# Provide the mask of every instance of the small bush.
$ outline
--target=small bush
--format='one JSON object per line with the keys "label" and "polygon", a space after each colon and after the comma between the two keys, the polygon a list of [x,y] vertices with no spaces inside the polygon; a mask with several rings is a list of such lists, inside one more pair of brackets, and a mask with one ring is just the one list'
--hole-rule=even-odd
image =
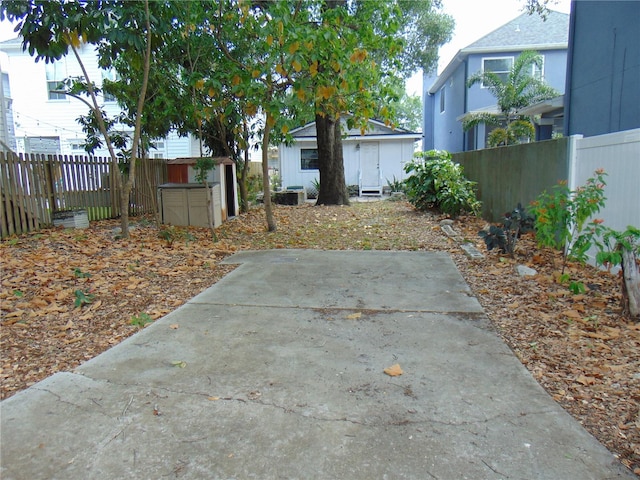
{"label": "small bush", "polygon": [[396,192],[400,192],[404,193],[405,189],[405,182],[402,180],[397,179],[394,175],[392,180],[387,179],[387,185],[391,193]]}
{"label": "small bush", "polygon": [[551,193],[542,192],[532,204],[532,212],[535,217],[536,238],[539,245],[563,250],[563,271],[567,260],[574,260],[584,264],[587,259],[587,251],[593,246],[597,244],[597,238],[603,234],[602,219],[591,219],[605,204],[604,188],[606,184],[604,178],[606,174],[603,169],[598,169],[592,178],[588,179],[585,185],[570,191],[566,181],[559,182],[553,189]]}
{"label": "small bush", "polygon": [[534,231],[534,218],[526,212],[520,203],[517,207],[509,213],[505,213],[502,227],[493,225],[487,230],[481,230],[478,235],[483,238],[487,247],[488,251],[496,248],[503,253],[513,256],[517,241],[523,233]]}
{"label": "small bush", "polygon": [[464,212],[469,212],[475,214],[479,213],[481,204],[476,198],[474,189],[475,183],[468,180],[464,177],[462,167],[452,161],[450,153],[445,151],[432,150],[427,152],[419,152],[414,155],[414,159],[409,163],[405,165],[405,172],[411,175],[405,181],[405,192],[409,201],[420,210],[435,208],[446,214],[454,217]]}
{"label": "small bush", "polygon": [[248,201],[251,203],[257,203],[258,194],[261,194],[263,190],[262,179],[262,175],[250,175],[247,179],[247,185]]}

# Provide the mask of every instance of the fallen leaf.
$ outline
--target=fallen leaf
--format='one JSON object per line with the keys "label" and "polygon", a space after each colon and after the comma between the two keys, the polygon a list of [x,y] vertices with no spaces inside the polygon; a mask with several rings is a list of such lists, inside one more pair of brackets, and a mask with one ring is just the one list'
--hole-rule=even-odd
{"label": "fallen leaf", "polygon": [[179,324],[172,324],[168,327],[171,329],[174,329],[175,330],[179,328]]}
{"label": "fallen leaf", "polygon": [[179,360],[175,360],[177,361],[172,361],[172,365],[181,368],[185,368],[187,365],[187,363],[183,361]]}
{"label": "fallen leaf", "polygon": [[574,380],[577,382],[581,384],[586,386],[594,384],[596,381],[594,378],[585,376],[586,375],[580,375]]}
{"label": "fallen leaf", "polygon": [[216,401],[220,399],[220,397],[216,396],[209,396],[207,399],[211,401]]}
{"label": "fallen leaf", "polygon": [[581,319],[581,316],[579,312],[575,310],[573,310],[569,309],[571,310],[566,310],[562,312],[563,315],[570,318],[577,319]]}
{"label": "fallen leaf", "polygon": [[354,313],[349,315],[348,314],[346,318],[349,319],[356,319],[361,318],[362,314],[361,312],[356,312],[358,313]]}
{"label": "fallen leaf", "polygon": [[384,373],[390,376],[399,376],[403,374],[404,373],[399,364],[395,364],[391,366],[384,369]]}

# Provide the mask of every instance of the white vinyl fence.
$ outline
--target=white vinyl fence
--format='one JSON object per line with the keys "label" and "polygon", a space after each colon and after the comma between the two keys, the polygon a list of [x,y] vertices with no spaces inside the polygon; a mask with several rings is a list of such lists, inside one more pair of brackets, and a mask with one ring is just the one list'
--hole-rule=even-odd
{"label": "white vinyl fence", "polygon": [[585,184],[588,178],[593,177],[595,170],[602,168],[607,174],[605,192],[605,207],[595,216],[604,220],[604,225],[619,231],[625,230],[627,226],[633,226],[640,229],[640,129],[630,130],[597,136],[584,138],[580,135],[570,137],[569,150],[569,188],[573,190]]}

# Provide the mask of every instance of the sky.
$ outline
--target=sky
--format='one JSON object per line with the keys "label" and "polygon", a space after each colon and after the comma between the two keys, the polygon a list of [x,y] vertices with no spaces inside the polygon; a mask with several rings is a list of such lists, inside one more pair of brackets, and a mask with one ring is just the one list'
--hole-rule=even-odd
{"label": "sky", "polygon": [[[525,4],[525,0],[442,0],[443,12],[452,16],[455,21],[455,29],[451,41],[440,49],[440,57],[438,65],[438,73],[442,72],[458,51],[505,24],[522,14],[522,9]],[[407,83],[407,93],[415,95],[422,95],[422,73],[420,72],[412,77]],[[557,3],[550,5],[550,9],[569,14],[570,10],[570,0],[556,0]]]}

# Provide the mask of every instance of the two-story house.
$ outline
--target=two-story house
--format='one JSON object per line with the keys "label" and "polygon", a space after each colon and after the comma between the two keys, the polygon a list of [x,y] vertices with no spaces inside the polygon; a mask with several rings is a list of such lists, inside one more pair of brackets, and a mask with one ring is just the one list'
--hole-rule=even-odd
{"label": "two-story house", "polygon": [[[467,79],[476,72],[489,70],[505,76],[512,67],[514,60],[524,50],[535,50],[543,56],[543,67],[541,71],[532,71],[532,75],[540,76],[546,83],[562,93],[565,87],[569,18],[567,14],[551,11],[545,20],[538,15],[523,14],[459,51],[438,77],[425,72],[423,82],[424,119],[423,123],[423,150],[440,149],[457,152],[484,148],[489,130],[482,124],[465,132],[461,123],[466,114],[484,112],[498,113],[495,97],[481,83],[467,88]],[[562,132],[562,119],[558,119],[555,131]]]}
{"label": "two-story house", "polygon": [[[61,81],[69,77],[81,76],[82,72],[79,64],[72,54],[53,63],[37,62],[27,51],[23,51],[21,37],[0,43],[0,50],[6,54],[8,61],[2,72],[6,74],[11,94],[15,143],[10,138],[8,142],[19,153],[33,153],[75,155],[85,155],[84,144],[86,136],[76,119],[82,115],[87,115],[89,107],[77,99],[55,92]],[[175,134],[170,134],[168,138],[156,140],[149,155],[158,158],[174,158],[199,156],[198,144],[191,138],[179,137]],[[113,73],[99,67],[93,45],[85,45],[80,48],[79,53],[91,81],[100,87],[104,78],[109,78]],[[112,97],[101,95],[99,99],[104,110],[109,117],[120,113],[120,108]],[[95,152],[95,156],[109,156],[106,148]]]}

